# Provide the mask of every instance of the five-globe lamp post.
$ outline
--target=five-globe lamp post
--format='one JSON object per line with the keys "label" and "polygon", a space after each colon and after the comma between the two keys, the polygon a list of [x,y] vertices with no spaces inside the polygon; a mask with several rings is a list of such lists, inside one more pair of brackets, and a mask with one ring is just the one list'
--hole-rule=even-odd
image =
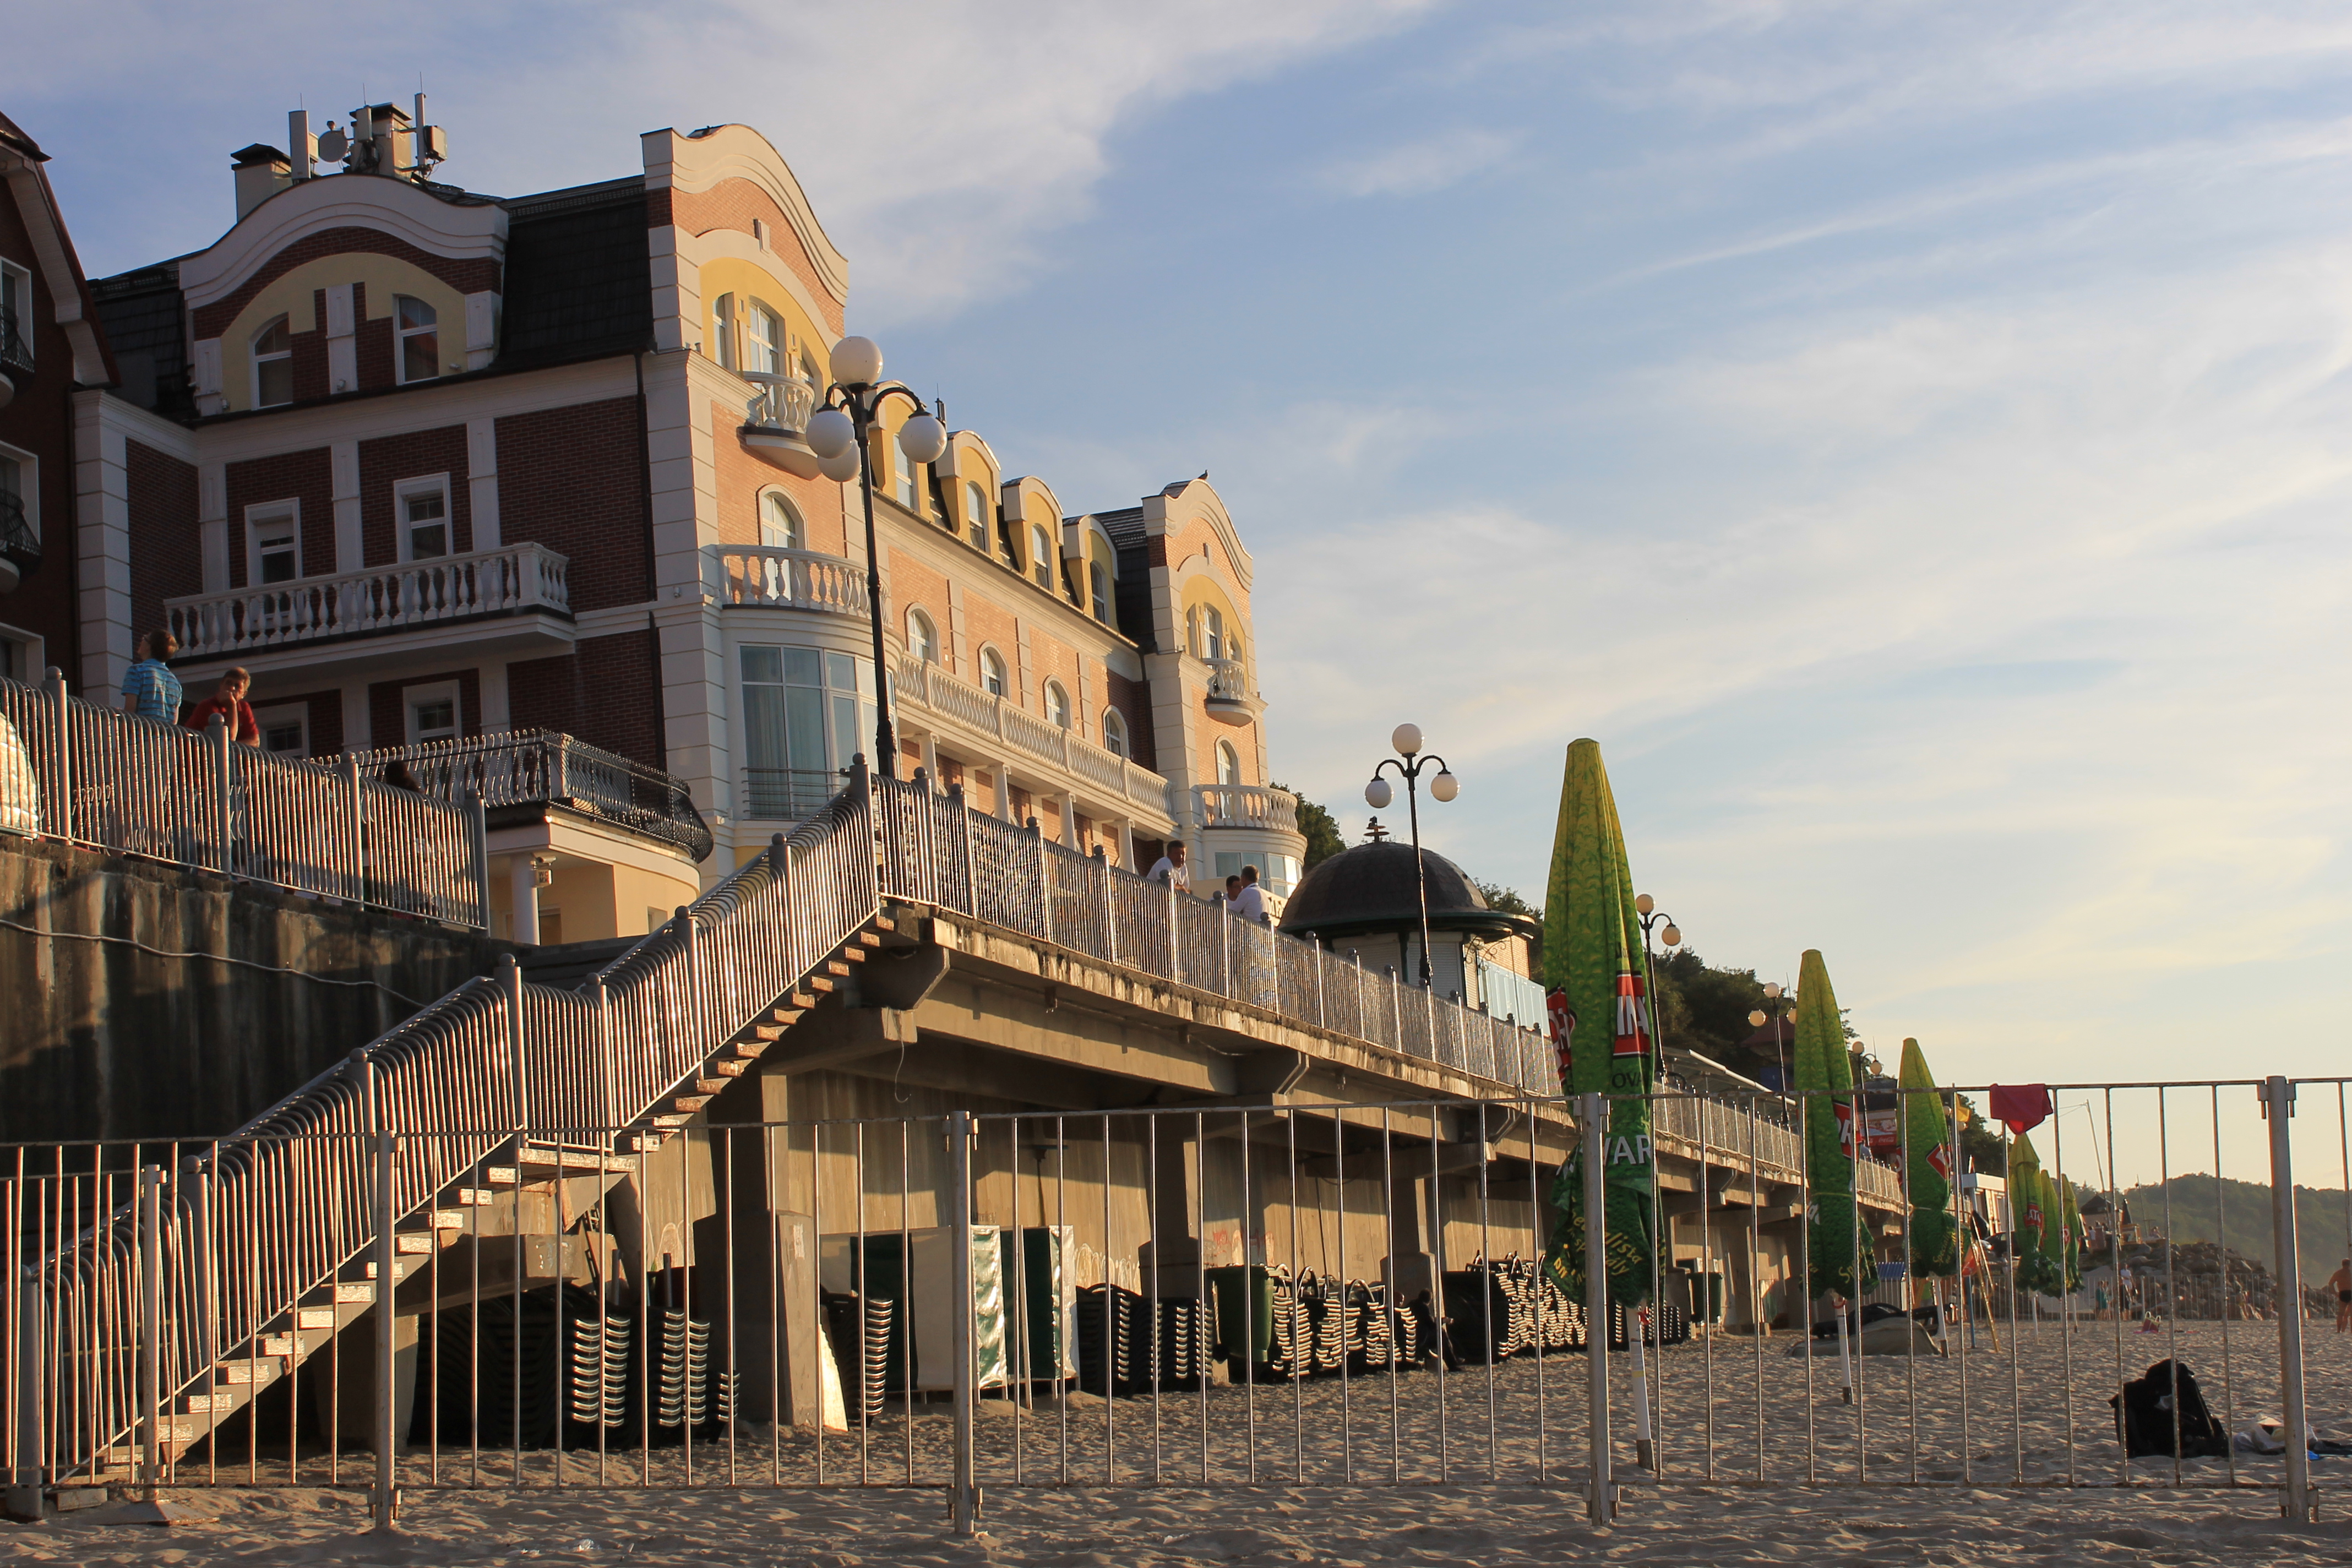
{"label": "five-globe lamp post", "polygon": [[866,554],[866,577],[877,691],[875,763],[886,777],[897,777],[898,749],[891,710],[876,531],[871,434],[889,399],[902,398],[913,411],[898,431],[898,443],[909,462],[930,463],[941,457],[947,443],[943,403],[929,406],[903,383],[882,380],[882,352],[871,339],[850,335],[835,345],[830,355],[831,384],[806,422],[805,443],[824,477],[844,481],[854,476],[861,480]]}
{"label": "five-globe lamp post", "polygon": [[1760,1029],[1769,1022],[1773,1025],[1776,1051],[1779,1062],[1780,1083],[1777,1086],[1784,1098],[1790,1096],[1789,1069],[1783,1033],[1779,1024],[1787,1012],[1792,1012],[1796,998],[1794,993],[1786,993],[1780,983],[1768,983],[1762,987],[1768,1008],[1751,1011],[1748,1017],[1751,1026]]}
{"label": "five-globe lamp post", "polygon": [[1636,896],[1635,908],[1643,940],[1645,980],[1649,1002],[1651,1036],[1654,1048],[1663,1067],[1664,1049],[1659,1011],[1654,956],[1652,947],[1653,931],[1656,930],[1658,942],[1670,950],[1678,947],[1682,940],[1680,931],[1671,916],[1658,910],[1653,896],[1645,893]]}
{"label": "five-globe lamp post", "polygon": [[1425,990],[1433,984],[1431,938],[1424,861],[1418,832],[1417,780],[1433,763],[1438,770],[1430,784],[1433,799],[1450,803],[1458,795],[1459,782],[1442,757],[1420,755],[1423,738],[1416,724],[1403,723],[1392,731],[1392,745],[1401,757],[1387,758],[1378,764],[1365,792],[1365,800],[1376,810],[1388,808],[1393,800],[1393,788],[1382,773],[1392,767],[1407,785],[1412,836],[1415,856],[1423,942],[1421,960],[1421,982]]}

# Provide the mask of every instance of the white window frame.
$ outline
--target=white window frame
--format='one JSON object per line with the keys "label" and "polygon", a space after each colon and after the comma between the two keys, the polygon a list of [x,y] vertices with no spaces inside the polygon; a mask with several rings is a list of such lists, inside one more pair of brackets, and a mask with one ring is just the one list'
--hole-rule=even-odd
{"label": "white window frame", "polygon": [[1032,523],[1030,544],[1032,557],[1031,567],[1032,575],[1037,585],[1052,593],[1055,587],[1053,565],[1054,549],[1052,535],[1043,524]]}
{"label": "white window frame", "polygon": [[[982,690],[999,698],[1009,697],[1012,688],[1011,665],[992,645],[982,645],[977,664],[977,671]],[[992,668],[995,687],[990,685]]]}
{"label": "white window frame", "polygon": [[39,510],[39,461],[37,454],[0,442],[0,458],[15,461],[20,468],[20,477],[17,498],[22,507],[27,527],[37,543],[43,538]]}
{"label": "white window frame", "polygon": [[1064,730],[1070,730],[1074,724],[1075,714],[1066,689],[1056,679],[1048,679],[1044,687],[1044,707],[1047,721]]}
{"label": "white window frame", "polygon": [[450,476],[446,473],[398,480],[393,485],[397,561],[404,564],[415,560],[410,524],[406,513],[407,501],[414,496],[438,493],[443,508],[442,522],[446,535],[448,547],[444,557],[427,557],[424,559],[440,559],[458,554]]}
{"label": "white window frame", "polygon": [[[781,489],[771,487],[760,492],[758,502],[758,521],[761,546],[768,548],[806,549],[807,531],[804,521],[792,499]],[[772,539],[771,512],[780,505],[788,521],[785,539],[781,542]]]}
{"label": "white window frame", "polygon": [[775,374],[785,364],[788,347],[782,314],[754,297],[749,299],[744,313],[744,369],[748,372]]}
{"label": "white window frame", "polygon": [[1218,782],[1222,787],[1243,787],[1241,762],[1238,751],[1230,742],[1218,741],[1216,750]]}
{"label": "white window frame", "polygon": [[988,505],[983,488],[977,480],[966,480],[964,488],[965,502],[967,512],[967,538],[973,546],[985,553],[989,552],[988,540],[992,532],[992,509]]}
{"label": "white window frame", "polygon": [[46,640],[40,634],[0,622],[0,644],[11,645],[24,651],[24,664],[16,678],[21,684],[31,685],[39,683],[46,667]]}
{"label": "white window frame", "polygon": [[1123,715],[1115,707],[1107,707],[1102,715],[1100,730],[1104,749],[1123,759],[1129,759],[1131,755],[1126,722]]}
{"label": "white window frame", "polygon": [[906,633],[908,650],[926,663],[937,665],[940,658],[938,634],[935,622],[919,607],[910,606],[906,614]]}
{"label": "white window frame", "polygon": [[1202,608],[1202,657],[1211,660],[1226,657],[1223,651],[1226,642],[1222,612],[1214,605],[1204,605]]}
{"label": "white window frame", "polygon": [[28,268],[0,258],[0,279],[15,279],[17,285],[16,291],[18,306],[16,310],[16,326],[26,363],[30,363],[34,361],[36,342],[34,313],[33,277]]}
{"label": "white window frame", "polygon": [[[425,743],[428,740],[462,738],[466,732],[460,683],[454,679],[404,686],[401,692],[406,743],[412,745]],[[452,715],[452,727],[447,735],[428,737],[420,733],[416,710],[422,705],[446,699],[449,702]]]}
{"label": "white window frame", "polygon": [[[292,384],[292,353],[290,315],[280,315],[262,323],[248,341],[249,392],[254,408],[289,406],[295,400]],[[262,400],[262,379],[261,367],[265,362],[274,363],[281,359],[287,363],[289,370],[288,397],[285,403],[265,404]],[[259,339],[280,322],[286,325],[288,331],[288,349],[282,353],[262,354],[258,349]]]}
{"label": "white window frame", "polygon": [[899,505],[918,516],[921,515],[921,497],[916,471],[918,467],[892,437],[892,496]]}
{"label": "white window frame", "polygon": [[1087,576],[1090,607],[1095,618],[1107,626],[1113,621],[1113,580],[1108,568],[1098,560],[1089,556],[1087,561]]}
{"label": "white window frame", "polygon": [[270,729],[289,724],[299,725],[300,732],[299,749],[292,751],[275,751],[272,754],[295,758],[307,758],[310,753],[309,727],[310,707],[309,702],[296,702],[256,709],[255,716],[266,751],[270,749],[266,744]]}
{"label": "white window frame", "polygon": [[246,585],[250,590],[265,586],[261,569],[262,554],[257,531],[262,526],[284,519],[290,524],[295,567],[293,577],[287,581],[300,581],[306,575],[303,560],[300,502],[299,497],[250,503],[245,510],[246,556]]}
{"label": "white window frame", "polygon": [[[421,296],[409,294],[395,294],[393,299],[394,361],[396,385],[419,384],[425,381],[442,378],[445,374],[440,337],[448,329],[439,306]],[[428,331],[435,336],[434,373],[428,376],[411,377],[407,374],[405,345],[408,339]],[[400,307],[402,300],[412,300],[434,313],[434,323],[425,327],[404,328],[401,321]]]}

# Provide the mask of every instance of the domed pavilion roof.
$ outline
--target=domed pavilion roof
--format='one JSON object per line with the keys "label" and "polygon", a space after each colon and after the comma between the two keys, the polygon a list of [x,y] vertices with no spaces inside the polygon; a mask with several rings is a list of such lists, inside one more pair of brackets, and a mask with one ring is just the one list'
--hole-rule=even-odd
{"label": "domed pavilion roof", "polygon": [[[1302,936],[1318,936],[1328,941],[1371,933],[1418,931],[1423,918],[1412,846],[1385,839],[1356,845],[1319,863],[1305,876],[1286,902],[1280,929]],[[1464,932],[1487,940],[1512,934],[1537,935],[1533,921],[1490,909],[1469,878],[1452,861],[1426,849],[1421,854],[1426,880],[1430,928],[1433,931]]]}

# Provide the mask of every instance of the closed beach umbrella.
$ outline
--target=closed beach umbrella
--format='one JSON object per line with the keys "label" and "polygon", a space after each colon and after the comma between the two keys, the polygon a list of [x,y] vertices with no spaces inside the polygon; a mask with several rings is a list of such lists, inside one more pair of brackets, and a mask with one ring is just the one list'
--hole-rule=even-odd
{"label": "closed beach umbrella", "polygon": [[1809,1092],[1802,1103],[1809,1163],[1810,1294],[1814,1297],[1832,1293],[1850,1298],[1855,1293],[1854,1127],[1852,1071],[1842,1015],[1820,951],[1808,949],[1801,957],[1796,1016],[1794,1075],[1797,1089]]}
{"label": "closed beach umbrella", "polygon": [[[1564,1095],[1596,1092],[1628,1097],[1612,1101],[1604,1146],[1608,1288],[1612,1299],[1630,1307],[1646,1300],[1652,1285],[1653,1205],[1649,1103],[1653,1068],[1637,912],[1617,813],[1597,742],[1580,738],[1568,750],[1545,911],[1545,980]],[[1557,1215],[1546,1259],[1549,1273],[1572,1300],[1584,1298],[1584,1191],[1580,1143],[1556,1180],[1552,1198]]]}
{"label": "closed beach umbrella", "polygon": [[1951,1208],[1952,1136],[1942,1099],[1933,1092],[1936,1086],[1916,1039],[1904,1040],[1898,1082],[1903,1094],[1902,1124],[1911,1206],[1911,1263],[1916,1275],[1930,1278],[1948,1278],[1958,1274],[1959,1264],[1958,1226]]}
{"label": "closed beach umbrella", "polygon": [[2053,1261],[2064,1294],[2080,1289],[2080,1216],[2073,1182],[2060,1174],[2044,1177],[2053,1184],[2053,1197],[2060,1225],[2049,1234],[2054,1252]]}
{"label": "closed beach umbrella", "polygon": [[2042,1244],[2043,1230],[2055,1223],[2047,1205],[2039,1155],[2027,1133],[2015,1134],[2009,1152],[2007,1180],[2015,1228],[2012,1243],[2016,1283],[2020,1288],[2038,1293],[2053,1293],[2057,1284]]}

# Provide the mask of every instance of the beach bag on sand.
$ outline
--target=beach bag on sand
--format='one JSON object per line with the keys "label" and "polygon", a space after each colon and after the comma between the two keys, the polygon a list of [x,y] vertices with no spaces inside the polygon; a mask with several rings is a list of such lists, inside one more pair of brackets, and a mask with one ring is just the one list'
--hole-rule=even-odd
{"label": "beach bag on sand", "polygon": [[2230,1452],[2230,1436],[2210,1413],[2198,1383],[2188,1364],[2163,1361],[2153,1364],[2142,1378],[2127,1384],[2109,1402],[2115,1409],[2118,1435],[2129,1458],[2175,1455],[2175,1403],[2178,1399],[2179,1458],[2219,1457]]}

